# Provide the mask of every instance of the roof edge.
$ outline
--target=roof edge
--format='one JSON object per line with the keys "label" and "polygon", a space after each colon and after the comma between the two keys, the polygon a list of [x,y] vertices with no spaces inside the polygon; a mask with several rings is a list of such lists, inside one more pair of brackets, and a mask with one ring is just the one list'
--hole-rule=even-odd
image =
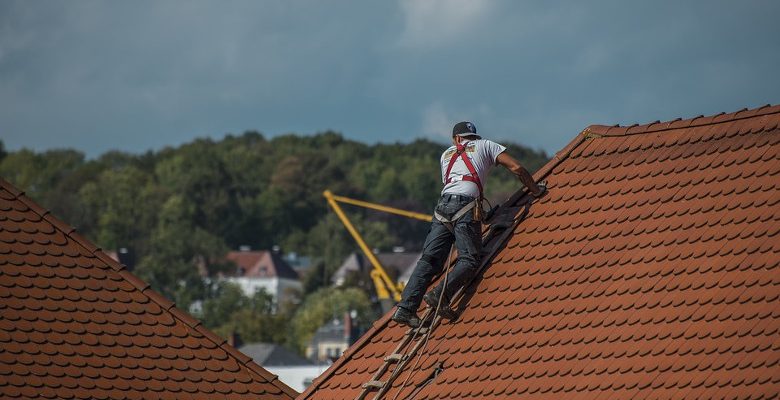
{"label": "roof edge", "polygon": [[[62,232],[66,237],[70,239],[118,273],[121,277],[149,299],[171,315],[171,317],[181,322],[197,331],[237,361],[237,362],[279,388],[294,399],[300,394],[277,378],[278,376],[266,371],[249,357],[249,360],[238,358],[236,354],[243,354],[218,336],[203,326],[199,321],[182,310],[176,307],[175,303],[169,300],[151,288],[149,284],[127,270],[125,266],[109,256],[101,249],[77,232],[75,228],[56,217],[49,211],[42,207],[2,177],[0,177],[0,188],[7,190],[18,200],[22,202],[43,219],[52,224],[54,228]],[[192,321],[187,321],[183,316],[188,317],[197,322],[196,326],[192,327]]]}
{"label": "roof edge", "polygon": [[[591,128],[589,127],[582,131],[569,142],[565,147],[555,154],[556,155],[533,175],[535,181],[538,182],[551,173],[553,169],[559,165],[563,161],[567,159],[572,152],[584,142],[586,141],[591,133]],[[516,193],[524,193],[526,190],[521,189]]]}
{"label": "roof edge", "polygon": [[773,114],[780,113],[780,104],[774,105],[766,104],[764,106],[752,109],[744,108],[738,111],[727,114],[723,112],[708,116],[699,115],[695,117],[686,119],[677,118],[673,120],[662,122],[658,120],[643,125],[635,124],[628,126],[613,125],[611,126],[595,124],[587,127],[591,134],[606,137],[624,136],[640,134],[654,133],[684,128],[705,126],[735,121]]}

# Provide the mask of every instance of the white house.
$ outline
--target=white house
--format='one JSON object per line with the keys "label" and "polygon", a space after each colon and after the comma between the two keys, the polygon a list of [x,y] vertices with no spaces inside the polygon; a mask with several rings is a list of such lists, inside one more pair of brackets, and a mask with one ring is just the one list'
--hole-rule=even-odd
{"label": "white house", "polygon": [[238,285],[247,296],[252,296],[260,287],[274,298],[275,303],[279,304],[292,299],[293,294],[301,291],[302,287],[298,274],[286,263],[278,253],[266,250],[258,251],[245,250],[247,251],[232,251],[228,253],[227,259],[235,263],[237,267],[235,273],[224,276],[224,280]]}

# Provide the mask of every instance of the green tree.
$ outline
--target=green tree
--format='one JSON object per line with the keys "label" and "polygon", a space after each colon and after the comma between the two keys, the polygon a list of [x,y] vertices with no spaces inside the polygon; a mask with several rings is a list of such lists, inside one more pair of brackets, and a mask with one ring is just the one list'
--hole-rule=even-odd
{"label": "green tree", "polygon": [[81,200],[78,195],[80,188],[84,185],[96,179],[101,170],[101,166],[95,163],[85,162],[84,154],[75,150],[65,149],[52,150],[41,153],[36,153],[26,149],[9,153],[0,162],[0,175],[26,192],[26,194],[47,208],[55,215],[67,221],[88,237],[92,236],[95,223],[95,215],[83,207]]}
{"label": "green tree", "polygon": [[189,213],[187,217],[190,223],[195,226],[203,229],[221,238],[225,238],[231,236],[232,227],[240,217],[238,203],[232,182],[224,164],[218,155],[216,147],[212,141],[201,139],[182,147],[169,157],[165,157],[156,164],[155,171],[158,181],[162,188],[172,195],[181,197],[186,204]]}
{"label": "green tree", "polygon": [[138,253],[143,254],[148,253],[148,233],[154,229],[160,207],[165,198],[161,189],[155,183],[152,175],[134,166],[129,166],[105,170],[96,181],[85,184],[79,192],[79,196],[84,204],[88,205],[91,210],[97,214],[97,224],[94,235],[99,243],[106,249],[116,249],[120,247],[129,247]]}
{"label": "green tree", "polygon": [[250,300],[238,285],[228,282],[217,282],[210,291],[210,297],[203,302],[201,320],[206,327],[213,329],[225,324],[229,321],[234,313],[249,306]]}
{"label": "green tree", "polygon": [[278,305],[274,303],[273,297],[260,288],[251,296],[246,296],[238,285],[223,281],[213,285],[208,293],[209,297],[203,303],[201,318],[204,325],[213,330],[222,337],[227,338],[234,334],[238,334],[245,343],[262,342],[282,344],[286,344],[288,327],[290,319],[294,310],[290,305]]}
{"label": "green tree", "polygon": [[159,212],[158,224],[153,233],[149,253],[139,263],[136,272],[154,288],[175,301],[183,308],[187,308],[192,301],[204,298],[203,276],[226,268],[227,264],[223,259],[228,250],[223,240],[217,236],[193,224],[195,209],[194,205],[179,195],[172,195],[164,204]]}

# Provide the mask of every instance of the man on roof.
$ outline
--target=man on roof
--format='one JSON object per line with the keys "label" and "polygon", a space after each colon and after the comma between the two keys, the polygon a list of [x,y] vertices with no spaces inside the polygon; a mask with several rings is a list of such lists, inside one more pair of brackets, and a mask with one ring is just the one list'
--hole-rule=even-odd
{"label": "man on roof", "polygon": [[[394,321],[415,328],[422,324],[416,312],[422,300],[435,309],[445,318],[452,319],[457,317],[449,305],[452,296],[473,277],[479,266],[480,259],[483,186],[490,168],[496,164],[503,166],[518,177],[534,197],[540,197],[546,189],[543,184],[537,184],[527,170],[515,159],[507,153],[505,147],[492,141],[483,139],[479,136],[473,123],[464,121],[456,124],[452,132],[453,145],[444,151],[440,159],[443,187],[440,199],[434,211],[434,217],[419,260],[403,292],[401,301],[392,317]],[[441,272],[454,240],[459,255],[453,269],[444,280],[427,294],[423,295],[434,276]]]}

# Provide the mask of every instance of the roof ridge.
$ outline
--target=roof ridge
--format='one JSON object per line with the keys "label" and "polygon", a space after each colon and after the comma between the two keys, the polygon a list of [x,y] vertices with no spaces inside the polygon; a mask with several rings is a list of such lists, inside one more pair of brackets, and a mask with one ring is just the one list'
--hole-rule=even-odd
{"label": "roof ridge", "polygon": [[658,120],[643,125],[635,124],[628,126],[621,126],[618,124],[612,126],[595,124],[588,127],[587,129],[593,137],[608,137],[625,136],[650,133],[654,133],[678,129],[712,125],[780,113],[780,104],[774,106],[766,103],[766,105],[752,109],[745,108],[728,114],[724,112],[707,116],[701,115],[683,120],[679,118],[662,122]]}
{"label": "roof ridge", "polygon": [[109,266],[121,277],[159,306],[174,318],[195,330],[213,343],[246,368],[254,372],[272,384],[278,387],[293,398],[297,397],[298,393],[279,379],[277,375],[271,373],[255,363],[252,359],[228,344],[226,340],[213,333],[198,320],[175,306],[174,302],[169,300],[151,288],[150,285],[127,270],[125,266],[107,255],[103,250],[92,243],[82,235],[76,232],[75,228],[56,217],[48,210],[42,207],[16,187],[0,176],[0,187],[10,192],[15,198],[23,203],[43,219],[52,224],[55,229],[60,231],[68,238],[72,240],[91,254]]}
{"label": "roof ridge", "polygon": [[[272,267],[277,278],[284,279],[291,279],[290,276],[300,279],[297,273],[284,259],[280,254],[272,250],[268,250],[268,255],[271,261]],[[282,276],[284,275],[290,275],[288,276]]]}

